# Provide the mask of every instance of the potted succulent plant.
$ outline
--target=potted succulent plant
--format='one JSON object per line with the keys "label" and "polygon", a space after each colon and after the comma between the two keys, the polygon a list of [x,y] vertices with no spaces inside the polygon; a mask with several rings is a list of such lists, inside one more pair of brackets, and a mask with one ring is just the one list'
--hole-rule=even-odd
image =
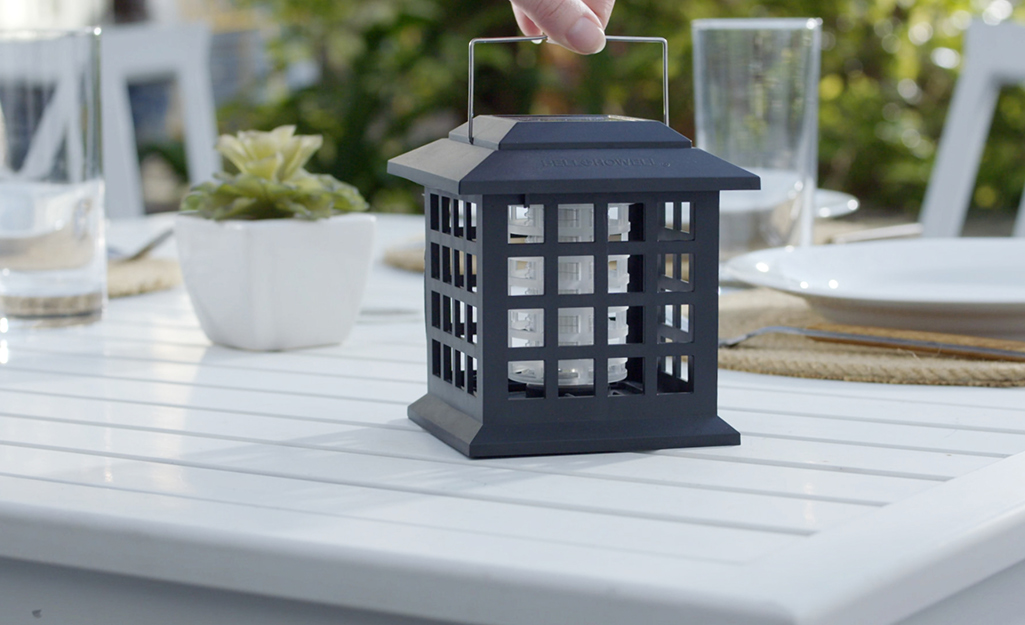
{"label": "potted succulent plant", "polygon": [[368,206],[356,188],[330,176],[310,173],[303,168],[322,143],[321,137],[296,135],[293,125],[267,132],[247,131],[220,137],[216,148],[239,170],[235,174],[219,173],[216,180],[197,185],[183,198],[175,227],[183,278],[202,328],[212,342],[250,350],[278,350],[341,343],[349,333],[357,315],[369,272],[375,224],[373,215],[357,214]]}

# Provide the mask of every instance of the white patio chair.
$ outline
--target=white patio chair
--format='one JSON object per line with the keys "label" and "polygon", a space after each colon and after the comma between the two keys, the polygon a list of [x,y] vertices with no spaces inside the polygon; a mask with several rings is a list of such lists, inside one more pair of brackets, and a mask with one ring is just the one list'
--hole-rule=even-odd
{"label": "white patio chair", "polygon": [[84,146],[80,115],[76,115],[75,102],[75,91],[81,87],[88,59],[76,59],[75,41],[59,38],[46,43],[52,48],[47,53],[54,58],[71,58],[73,62],[52,69],[52,73],[44,74],[45,64],[33,64],[23,65],[13,62],[0,62],[0,77],[6,81],[21,83],[52,91],[33,134],[28,151],[17,171],[12,170],[9,164],[0,159],[0,172],[5,178],[29,180],[45,178],[53,168],[55,161],[66,146],[67,168],[74,183],[80,181],[83,171]]}
{"label": "white patio chair", "polygon": [[205,24],[143,25],[105,27],[101,40],[104,163],[107,216],[113,219],[144,215],[139,162],[128,94],[128,83],[156,79],[173,79],[177,83],[182,106],[185,149],[189,180],[193,184],[209,179],[221,167],[220,157],[214,148],[217,134],[216,118],[210,73],[210,30]]}
{"label": "white patio chair", "polygon": [[[1022,83],[1025,79],[1025,25],[1007,23],[988,25],[982,22],[973,22],[966,33],[963,48],[964,65],[957,83],[939,144],[936,161],[930,177],[919,220],[925,237],[960,237],[973,192],[983,151],[1000,91],[1003,86]],[[1013,236],[1025,236],[1025,196],[1023,196],[1013,232]]]}

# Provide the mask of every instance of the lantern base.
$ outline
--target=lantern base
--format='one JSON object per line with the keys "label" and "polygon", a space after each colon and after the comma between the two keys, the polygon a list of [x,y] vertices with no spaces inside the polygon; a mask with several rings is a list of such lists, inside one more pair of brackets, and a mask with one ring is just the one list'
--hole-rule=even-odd
{"label": "lantern base", "polygon": [[407,412],[409,418],[439,439],[468,457],[475,458],[636,451],[675,448],[740,445],[740,434],[715,414],[623,420],[487,425],[436,397],[428,394],[410,405]]}

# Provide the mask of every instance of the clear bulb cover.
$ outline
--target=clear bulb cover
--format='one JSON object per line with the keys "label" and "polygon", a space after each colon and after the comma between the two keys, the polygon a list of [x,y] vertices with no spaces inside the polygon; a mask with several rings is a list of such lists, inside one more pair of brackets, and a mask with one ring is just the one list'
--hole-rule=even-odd
{"label": "clear bulb cover", "polygon": [[[593,256],[563,256],[558,261],[558,294],[594,294],[595,261]],[[594,242],[594,224],[595,212],[593,204],[559,204],[558,209],[558,242]],[[558,309],[558,345],[594,345],[594,307]],[[544,345],[543,309],[509,311],[510,346],[539,347]],[[509,207],[509,232],[511,241],[518,239],[526,243],[543,243],[543,205],[519,205]],[[509,265],[510,294],[543,295],[543,258],[510,258]],[[560,388],[587,387],[594,386],[594,359],[559,360],[558,381]],[[509,363],[509,377],[514,381],[531,385],[544,385],[544,361],[519,361]],[[628,256],[610,256],[608,263],[608,288],[610,293],[626,292],[629,281]],[[608,308],[608,344],[625,344],[628,333],[626,307]],[[625,240],[629,229],[627,204],[610,204],[609,209],[609,240]],[[627,378],[626,358],[608,359],[608,382],[613,383]]]}

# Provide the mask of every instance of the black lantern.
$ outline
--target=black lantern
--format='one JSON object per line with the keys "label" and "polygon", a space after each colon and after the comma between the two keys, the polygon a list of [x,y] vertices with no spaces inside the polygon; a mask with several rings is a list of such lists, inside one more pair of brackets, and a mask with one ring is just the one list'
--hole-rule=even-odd
{"label": "black lantern", "polygon": [[[425,186],[426,256],[425,290],[430,392],[408,408],[409,418],[468,457],[485,457],[634,450],[740,444],[740,434],[717,416],[717,362],[719,191],[759,188],[759,177],[696,148],[666,123],[614,116],[472,116],[473,45],[489,39],[470,43],[470,113],[468,122],[444,138],[390,160],[387,171]],[[664,63],[668,52],[664,38],[608,38],[614,40],[662,42]],[[498,41],[524,41],[532,38],[503,38]]]}

